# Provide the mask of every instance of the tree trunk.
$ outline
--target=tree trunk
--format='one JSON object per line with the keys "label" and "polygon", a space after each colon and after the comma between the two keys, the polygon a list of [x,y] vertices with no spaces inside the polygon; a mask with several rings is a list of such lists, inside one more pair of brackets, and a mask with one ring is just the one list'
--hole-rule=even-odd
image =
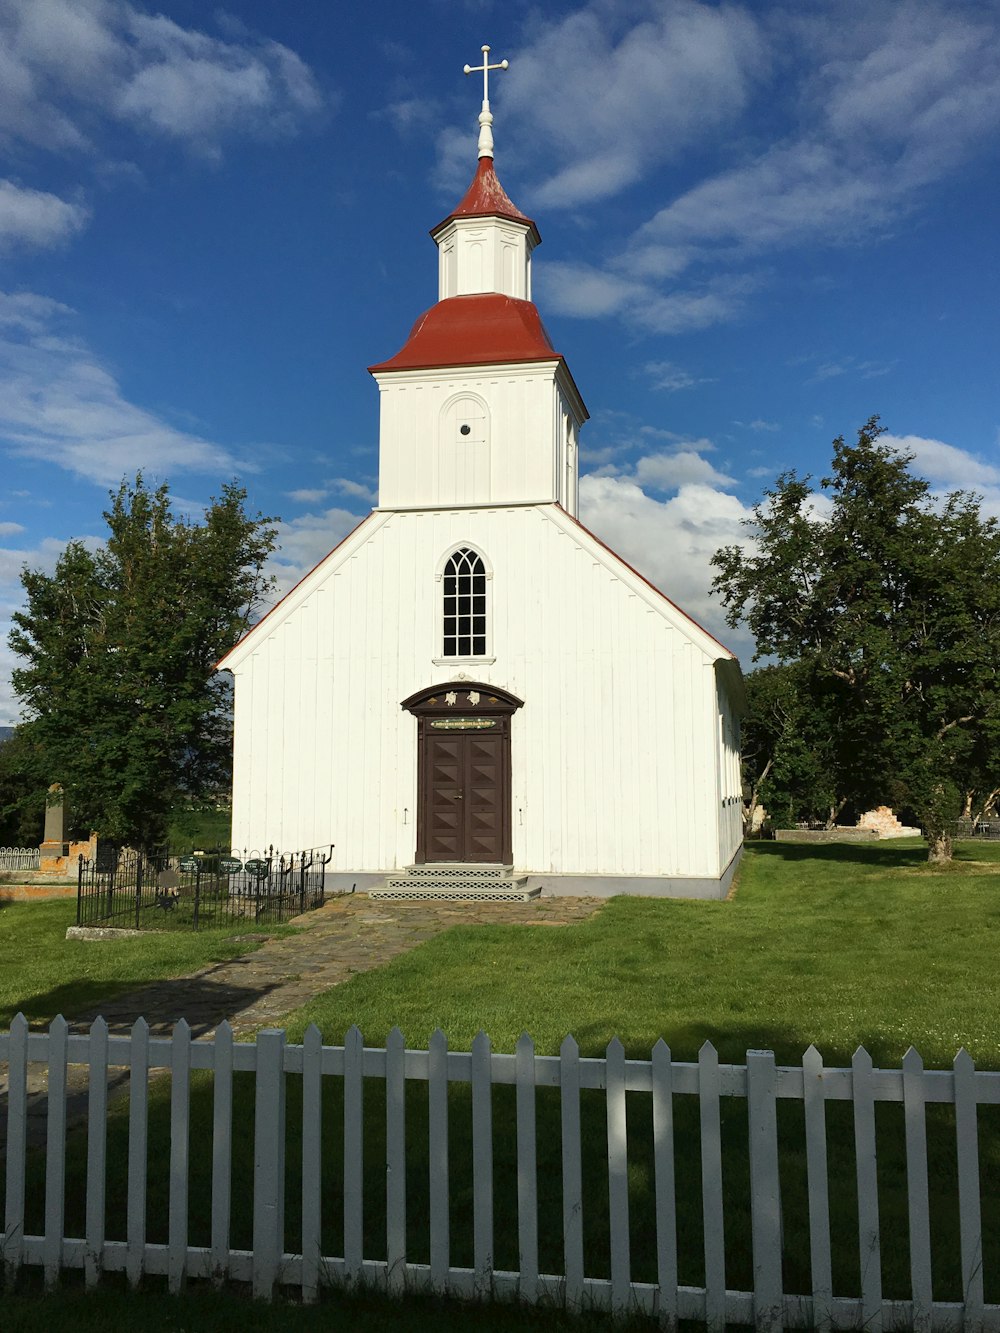
{"label": "tree trunk", "polygon": [[752,789],[749,805],[744,808],[744,833],[752,833],[753,816],[759,804],[759,794],[761,786],[768,774],[773,764],[773,756],[767,762],[757,782]]}
{"label": "tree trunk", "polygon": [[825,825],[825,830],[833,830],[836,826],[836,822],[846,803],[847,798],[843,797],[837,804],[829,806],[829,813],[827,821]]}
{"label": "tree trunk", "polygon": [[950,834],[944,831],[928,834],[928,863],[932,865],[949,865],[952,860],[952,839]]}

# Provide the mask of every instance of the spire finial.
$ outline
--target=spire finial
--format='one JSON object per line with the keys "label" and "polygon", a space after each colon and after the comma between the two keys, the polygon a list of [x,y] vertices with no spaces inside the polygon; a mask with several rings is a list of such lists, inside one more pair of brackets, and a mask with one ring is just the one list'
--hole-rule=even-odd
{"label": "spire finial", "polygon": [[464,73],[468,75],[473,72],[483,72],[483,99],[482,108],[479,118],[480,131],[478,146],[478,156],[492,158],[494,147],[492,132],[493,117],[490,109],[488,89],[488,75],[491,70],[506,70],[510,67],[507,59],[491,65],[488,58],[491,46],[484,44],[481,49],[483,54],[483,65],[478,67],[464,66]]}

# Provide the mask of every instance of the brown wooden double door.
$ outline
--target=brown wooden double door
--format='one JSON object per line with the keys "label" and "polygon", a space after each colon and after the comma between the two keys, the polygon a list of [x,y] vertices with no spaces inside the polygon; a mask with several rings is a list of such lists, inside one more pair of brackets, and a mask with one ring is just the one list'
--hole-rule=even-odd
{"label": "brown wooden double door", "polygon": [[524,702],[505,689],[482,682],[457,681],[424,688],[400,703],[402,708],[415,716],[418,730],[416,863],[493,863],[512,864],[511,775],[511,727],[513,715]]}
{"label": "brown wooden double door", "polygon": [[508,787],[509,747],[506,719],[496,719],[496,731],[435,731],[425,723],[423,742],[423,784],[418,815],[418,859],[426,862],[501,863],[509,862],[510,816]]}

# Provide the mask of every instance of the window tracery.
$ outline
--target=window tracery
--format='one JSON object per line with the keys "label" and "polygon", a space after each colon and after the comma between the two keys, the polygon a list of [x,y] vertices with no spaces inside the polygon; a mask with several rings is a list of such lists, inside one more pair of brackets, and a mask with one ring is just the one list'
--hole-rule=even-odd
{"label": "window tracery", "polygon": [[443,656],[448,657],[485,656],[487,649],[487,575],[483,559],[471,548],[462,547],[451,555],[445,565],[443,580]]}

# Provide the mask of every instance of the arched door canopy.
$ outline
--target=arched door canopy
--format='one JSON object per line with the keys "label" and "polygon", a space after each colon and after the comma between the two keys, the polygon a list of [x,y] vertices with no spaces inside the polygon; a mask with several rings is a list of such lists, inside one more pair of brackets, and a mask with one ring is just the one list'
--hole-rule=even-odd
{"label": "arched door canopy", "polygon": [[[508,691],[496,686],[474,681],[461,680],[437,684],[423,688],[401,702],[401,708],[416,716],[421,716],[452,712],[458,707],[466,710],[470,705],[482,712],[509,715],[523,707],[523,701]],[[470,701],[469,694],[479,695],[478,700]],[[448,700],[447,695],[457,696],[452,702]]]}

